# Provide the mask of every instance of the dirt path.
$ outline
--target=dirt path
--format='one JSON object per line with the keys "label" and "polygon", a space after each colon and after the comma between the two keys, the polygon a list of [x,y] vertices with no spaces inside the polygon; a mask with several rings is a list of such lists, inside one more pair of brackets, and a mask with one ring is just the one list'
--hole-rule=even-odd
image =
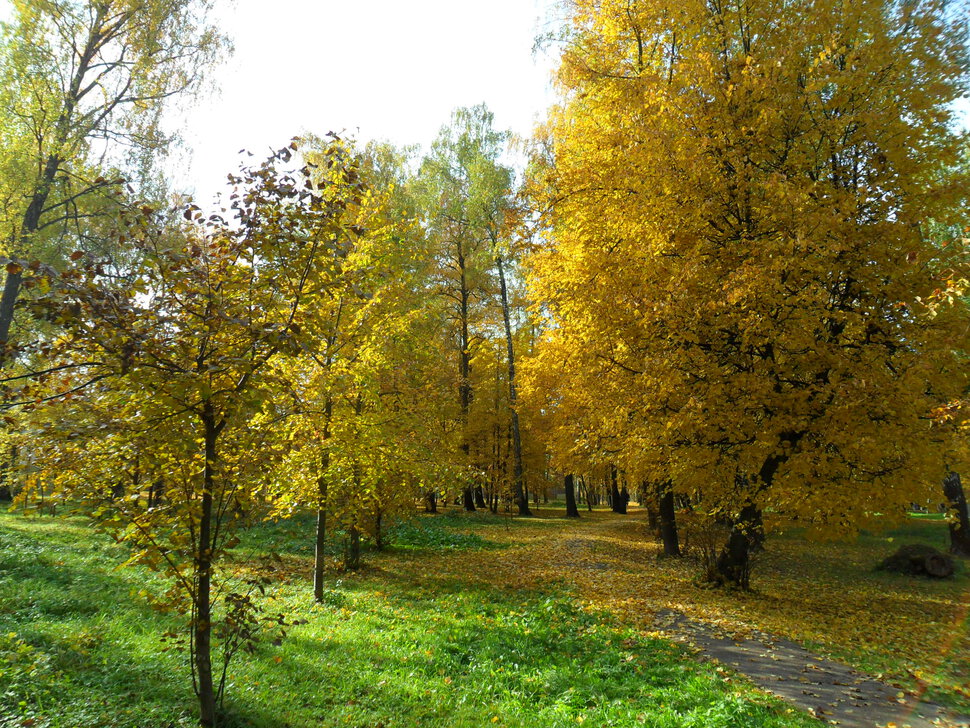
{"label": "dirt path", "polygon": [[612,599],[620,611],[634,612],[642,618],[652,615],[653,628],[674,639],[693,645],[702,657],[715,660],[745,676],[761,688],[834,725],[858,728],[892,725],[920,728],[970,726],[970,718],[957,716],[932,703],[924,702],[894,686],[835,661],[824,658],[792,642],[756,631],[741,635],[718,624],[707,622],[695,612],[692,616],[654,601],[634,584],[624,591],[616,584],[634,580],[624,579],[624,574],[632,571],[637,559],[643,558],[643,540],[629,521],[588,519],[565,531],[558,530],[548,536],[549,546],[564,555],[550,575],[575,585],[582,596],[605,605]]}

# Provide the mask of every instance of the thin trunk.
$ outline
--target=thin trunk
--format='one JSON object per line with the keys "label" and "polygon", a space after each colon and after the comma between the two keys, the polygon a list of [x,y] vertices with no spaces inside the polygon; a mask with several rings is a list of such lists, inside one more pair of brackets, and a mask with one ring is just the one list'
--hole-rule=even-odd
{"label": "thin trunk", "polygon": [[517,395],[515,377],[515,361],[506,282],[502,257],[498,255],[495,260],[499,274],[502,309],[507,349],[509,400],[513,453],[513,495],[517,502],[519,515],[524,516],[532,516],[527,500],[522,457],[522,447],[518,414],[516,408]]}
{"label": "thin trunk", "polygon": [[217,428],[213,406],[208,402],[204,405],[203,416],[205,459],[203,477],[203,487],[195,569],[196,575],[194,639],[195,662],[201,725],[207,727],[216,726],[216,707],[211,660],[211,580],[213,543],[212,538],[214,514],[214,500]]}
{"label": "thin trunk", "polygon": [[13,498],[14,483],[13,474],[17,456],[17,448],[14,446],[8,450],[8,455],[4,462],[0,467],[0,502],[12,502]]}
{"label": "thin trunk", "polygon": [[333,403],[332,397],[328,394],[325,401],[323,431],[322,435],[323,443],[323,450],[320,463],[320,472],[317,479],[317,510],[314,551],[313,587],[314,599],[318,603],[323,601],[324,595],[325,548],[326,540],[326,513],[328,493],[327,471],[330,465],[329,442]]}
{"label": "thin trunk", "polygon": [[665,556],[680,556],[680,549],[676,521],[673,490],[669,481],[665,483],[658,484],[657,493],[657,498],[659,506],[659,521],[661,537]]}
{"label": "thin trunk", "polygon": [[378,551],[383,551],[384,547],[383,530],[383,514],[382,510],[378,508],[375,515],[375,546]]}
{"label": "thin trunk", "polygon": [[349,571],[360,569],[361,556],[360,532],[355,524],[350,527],[348,534],[348,544],[345,556],[345,569]]}
{"label": "thin trunk", "polygon": [[580,476],[580,483],[585,496],[588,512],[593,512],[593,499],[592,488],[587,482],[585,476]]}
{"label": "thin trunk", "polygon": [[[467,431],[471,400],[472,396],[470,374],[469,310],[470,294],[467,281],[465,260],[463,248],[460,241],[457,244],[457,259],[460,275],[460,321],[459,392],[462,432],[462,441],[461,448],[464,454],[464,466],[469,464],[470,448]],[[463,489],[462,500],[464,509],[470,512],[476,510],[472,486]]]}
{"label": "thin trunk", "polygon": [[566,505],[566,517],[580,518],[576,500],[575,493],[574,476],[570,473],[565,476],[564,482]]}
{"label": "thin trunk", "polygon": [[949,472],[943,482],[943,488],[949,510],[956,516],[949,522],[950,546],[950,553],[961,556],[970,556],[970,514],[968,514],[968,504],[959,473]]}
{"label": "thin trunk", "polygon": [[641,486],[642,498],[641,503],[646,508],[648,520],[648,528],[653,535],[660,536],[659,506],[658,497],[659,489],[645,480]]}

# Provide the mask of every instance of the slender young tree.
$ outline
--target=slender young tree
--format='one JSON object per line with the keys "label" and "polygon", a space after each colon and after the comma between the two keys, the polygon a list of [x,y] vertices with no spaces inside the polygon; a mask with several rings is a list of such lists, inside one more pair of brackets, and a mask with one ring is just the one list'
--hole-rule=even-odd
{"label": "slender young tree", "polygon": [[[365,191],[346,147],[334,139],[325,151],[321,174],[289,169],[297,143],[232,179],[238,188],[232,198],[230,223],[219,214],[206,217],[193,205],[186,210],[187,223],[178,230],[160,230],[149,212],[129,220],[120,232],[139,253],[123,277],[107,276],[104,263],[76,254],[77,264],[61,274],[41,269],[32,279],[32,306],[38,314],[54,319],[66,332],[50,348],[49,356],[62,367],[56,380],[29,384],[21,396],[30,407],[46,387],[54,389],[59,417],[46,418],[45,435],[34,454],[39,478],[58,483],[65,498],[87,500],[94,515],[135,549],[134,560],[165,571],[173,578],[172,603],[189,611],[193,677],[203,726],[214,726],[226,676],[213,666],[213,630],[221,629],[224,661],[236,639],[240,602],[230,591],[223,606],[214,601],[221,560],[234,543],[233,530],[246,511],[257,506],[279,444],[264,435],[277,417],[276,398],[291,389],[286,362],[301,353],[321,347],[311,317],[343,282],[341,247],[355,235]],[[151,509],[141,505],[138,486],[129,498],[117,498],[104,474],[125,471],[136,454],[163,479],[163,497]],[[77,407],[72,391],[89,399],[89,407]],[[220,628],[218,606],[225,618]]]}

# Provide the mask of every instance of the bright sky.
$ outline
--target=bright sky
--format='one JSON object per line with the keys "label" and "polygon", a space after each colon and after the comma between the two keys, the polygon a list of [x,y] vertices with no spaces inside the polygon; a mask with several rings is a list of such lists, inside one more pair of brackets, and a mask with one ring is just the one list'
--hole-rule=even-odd
{"label": "bright sky", "polygon": [[359,140],[386,139],[398,145],[419,144],[426,148],[455,107],[486,102],[495,115],[495,126],[527,136],[553,97],[550,82],[553,58],[533,52],[534,38],[544,30],[551,0],[237,0],[235,7],[220,14],[220,27],[235,42],[235,55],[214,75],[222,93],[189,109],[182,134],[194,153],[188,169],[179,172],[176,187],[195,191],[200,202],[206,203],[238,164],[242,147],[259,155],[282,145],[300,132],[345,132]]}

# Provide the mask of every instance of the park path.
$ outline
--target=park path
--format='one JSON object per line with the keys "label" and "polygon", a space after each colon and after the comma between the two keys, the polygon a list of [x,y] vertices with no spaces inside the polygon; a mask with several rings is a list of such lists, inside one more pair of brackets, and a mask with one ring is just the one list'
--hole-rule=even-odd
{"label": "park path", "polygon": [[[754,630],[742,635],[679,609],[672,609],[663,602],[652,604],[649,595],[629,577],[637,560],[644,557],[643,528],[631,528],[630,519],[584,519],[568,530],[558,530],[546,538],[549,548],[561,554],[554,573],[544,573],[572,584],[583,597],[605,606],[618,600],[621,613],[627,602],[627,614],[652,615],[652,629],[674,640],[691,645],[702,658],[714,660],[746,677],[762,689],[831,724],[851,728],[873,728],[877,726],[893,726],[917,728],[970,728],[970,718],[955,715],[938,706],[839,662],[821,657],[796,643]],[[617,581],[631,583],[628,592],[617,595]]]}

